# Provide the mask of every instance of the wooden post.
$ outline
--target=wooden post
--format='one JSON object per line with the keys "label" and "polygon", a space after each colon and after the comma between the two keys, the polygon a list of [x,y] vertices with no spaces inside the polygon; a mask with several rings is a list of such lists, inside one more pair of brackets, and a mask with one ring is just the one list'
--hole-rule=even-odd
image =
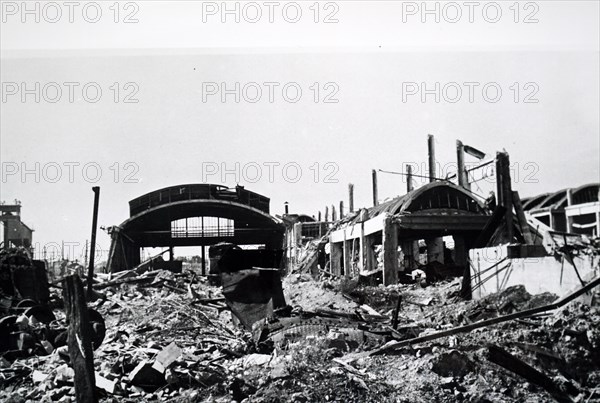
{"label": "wooden post", "polygon": [[378,204],[378,195],[377,178],[377,174],[376,170],[373,169],[372,172],[372,181],[373,201],[373,206],[377,206]]}
{"label": "wooden post", "polygon": [[329,222],[329,211],[327,206],[325,206],[325,209],[324,218],[326,222]]}
{"label": "wooden post", "polygon": [[434,136],[430,134],[428,136],[428,152],[429,172],[429,176],[430,182],[434,182],[436,177],[436,172],[435,151]]}
{"label": "wooden post", "polygon": [[398,271],[398,240],[397,225],[393,221],[392,217],[385,217],[383,224],[382,242],[383,252],[383,285],[397,284],[398,280],[397,269]]}
{"label": "wooden post", "polygon": [[407,193],[408,193],[414,190],[412,175],[412,165],[408,164],[406,165],[407,177]]}
{"label": "wooden post", "polygon": [[351,183],[348,184],[349,200],[349,212],[352,213],[354,212],[354,185]]}
{"label": "wooden post", "polygon": [[89,242],[90,241],[86,240],[85,250],[84,263],[84,267],[87,267],[88,265],[88,254]]}
{"label": "wooden post", "polygon": [[344,205],[343,201],[340,201],[339,204],[339,218],[342,219],[344,218]]}
{"label": "wooden post", "polygon": [[318,211],[318,217],[317,221],[320,222],[322,221],[322,215],[321,211]]}
{"label": "wooden post", "polygon": [[63,281],[63,295],[67,320],[69,324],[68,329],[68,348],[70,359],[74,372],[75,393],[77,402],[98,402],[95,389],[95,374],[93,360],[92,337],[92,331],[88,316],[88,312],[82,284],[80,278],[75,275],[69,275]]}
{"label": "wooden post", "polygon": [[335,222],[337,220],[337,216],[335,206],[333,205],[331,206],[332,218],[332,222]]}

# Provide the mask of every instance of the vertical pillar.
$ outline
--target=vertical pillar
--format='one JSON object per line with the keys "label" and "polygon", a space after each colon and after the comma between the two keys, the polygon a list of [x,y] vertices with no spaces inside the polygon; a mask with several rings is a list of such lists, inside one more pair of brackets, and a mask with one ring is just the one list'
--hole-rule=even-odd
{"label": "vertical pillar", "polygon": [[5,221],[3,226],[4,228],[4,237],[3,248],[4,250],[8,250],[10,248],[9,235],[9,226],[7,221]]}
{"label": "vertical pillar", "polygon": [[467,260],[468,254],[464,237],[456,235],[452,237],[454,240],[455,264],[458,266],[464,267],[468,264]]}
{"label": "vertical pillar", "polygon": [[321,211],[318,211],[318,217],[317,221],[320,222],[322,221],[322,216]]}
{"label": "vertical pillar", "polygon": [[339,218],[342,219],[344,218],[344,203],[345,202],[341,201],[339,203]]}
{"label": "vertical pillar", "polygon": [[90,251],[90,257],[87,276],[87,292],[88,298],[91,298],[93,294],[93,289],[92,289],[94,273],[95,258],[96,236],[98,216],[99,200],[100,191],[100,187],[94,186],[92,189],[94,193],[94,202],[92,224],[91,242]]}
{"label": "vertical pillar", "polygon": [[428,136],[428,154],[429,174],[429,178],[430,182],[434,182],[436,177],[436,170],[435,151],[434,136],[430,134]]}
{"label": "vertical pillar", "polygon": [[352,213],[354,212],[354,185],[351,183],[348,184],[349,202],[349,212]]}
{"label": "vertical pillar", "polygon": [[374,254],[373,245],[373,236],[366,235],[364,238],[365,238],[365,270],[368,271],[373,271],[376,266],[376,259]]}
{"label": "vertical pillar", "polygon": [[202,276],[206,276],[206,246],[203,245],[202,248],[201,259],[202,257]]}
{"label": "vertical pillar", "polygon": [[302,243],[302,223],[298,222],[300,223],[295,223],[293,227],[293,254],[294,260],[296,263],[299,253],[299,248],[301,247]]}
{"label": "vertical pillar", "polygon": [[[565,219],[567,227],[567,229],[566,229],[568,233],[573,233],[573,217],[568,215],[566,211],[564,213],[565,215]],[[573,200],[572,189],[567,189],[566,196],[567,194],[567,206],[571,206],[573,204]]]}
{"label": "vertical pillar", "polygon": [[391,217],[385,217],[383,224],[382,242],[383,254],[383,285],[397,284],[398,280],[397,269],[398,271],[398,239],[397,226],[394,222]]}
{"label": "vertical pillar", "polygon": [[88,240],[86,240],[85,248],[84,263],[84,267],[87,267],[88,263],[88,249],[89,247]]}
{"label": "vertical pillar", "polygon": [[336,210],[334,205],[332,205],[331,208],[332,222],[334,222],[338,219],[337,218]]}
{"label": "vertical pillar", "polygon": [[377,176],[377,172],[373,168],[372,173],[372,182],[373,202],[373,206],[377,206],[378,204],[378,195]]}
{"label": "vertical pillar", "polygon": [[414,190],[413,184],[412,165],[408,164],[406,165],[407,177],[407,193],[409,193]]}
{"label": "vertical pillar", "polygon": [[344,274],[347,278],[351,277],[352,258],[351,254],[352,254],[351,248],[350,241],[348,241],[347,242],[345,230],[344,232],[343,253],[344,270]]}
{"label": "vertical pillar", "polygon": [[554,210],[550,207],[548,212],[549,216],[549,226],[554,230],[556,230],[557,229],[555,225],[554,214]]}
{"label": "vertical pillar", "polygon": [[360,228],[359,257],[360,261],[359,262],[359,270],[361,271],[365,271],[365,266],[366,250],[367,244],[365,235],[364,230],[364,221],[360,221]]}
{"label": "vertical pillar", "polygon": [[341,243],[335,243],[330,241],[330,272],[335,275],[340,275],[341,271],[341,260],[343,256],[343,248]]}
{"label": "vertical pillar", "polygon": [[327,206],[325,206],[325,209],[324,218],[327,223],[329,220],[329,211]]}
{"label": "vertical pillar", "polygon": [[512,243],[513,237],[513,216],[512,193],[510,170],[510,163],[508,153],[504,152],[498,152],[496,156],[497,193],[498,195],[498,204],[506,208],[505,219],[507,241]]}
{"label": "vertical pillar", "polygon": [[468,181],[468,175],[465,167],[464,156],[464,147],[463,143],[459,140],[456,141],[457,155],[457,171],[458,185],[470,191],[470,185]]}
{"label": "vertical pillar", "polygon": [[174,260],[174,248],[175,247],[171,246],[169,248],[169,260],[172,261]]}
{"label": "vertical pillar", "polygon": [[88,310],[81,281],[77,275],[70,275],[63,280],[63,295],[64,299],[66,316],[69,324],[67,342],[70,359],[74,372],[74,380],[76,400],[79,402],[97,402],[98,400],[95,388],[95,375],[93,359],[92,338],[91,332],[92,328],[89,321]]}

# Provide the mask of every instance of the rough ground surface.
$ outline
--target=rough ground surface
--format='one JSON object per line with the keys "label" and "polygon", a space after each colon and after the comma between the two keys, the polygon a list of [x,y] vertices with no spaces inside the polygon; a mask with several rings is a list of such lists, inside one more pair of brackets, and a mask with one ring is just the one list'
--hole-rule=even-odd
{"label": "rough ground surface", "polygon": [[[589,305],[576,301],[550,314],[509,322],[412,346],[389,354],[366,357],[346,364],[341,359],[345,354],[372,348],[372,341],[350,352],[331,341],[341,337],[333,332],[315,334],[272,350],[258,352],[249,333],[233,324],[230,313],[221,303],[206,304],[192,303],[199,299],[220,297],[220,289],[194,280],[191,294],[188,288],[193,275],[188,270],[181,275],[160,271],[151,283],[124,284],[104,289],[106,298],[92,304],[106,318],[106,338],[94,355],[95,368],[100,375],[117,383],[114,393],[99,391],[102,402],[168,401],[173,402],[331,402],[547,402],[553,400],[547,392],[489,361],[486,356],[488,344],[500,346],[550,377],[560,389],[579,402],[600,402],[600,311],[597,305]],[[320,308],[352,314],[365,303],[389,319],[401,295],[398,332],[404,339],[548,303],[555,298],[550,295],[531,296],[523,288],[515,287],[481,301],[463,302],[457,296],[460,280],[443,282],[424,288],[414,285],[367,287],[346,281],[314,281],[308,275],[292,274],[283,280],[287,303],[303,311],[314,311]],[[55,350],[49,355],[24,358],[11,362],[0,359],[0,402],[75,401],[72,373]],[[144,360],[153,363],[158,353],[174,342],[182,352],[163,374],[149,373],[139,379],[131,379],[132,371]],[[379,327],[390,326],[387,318]]]}

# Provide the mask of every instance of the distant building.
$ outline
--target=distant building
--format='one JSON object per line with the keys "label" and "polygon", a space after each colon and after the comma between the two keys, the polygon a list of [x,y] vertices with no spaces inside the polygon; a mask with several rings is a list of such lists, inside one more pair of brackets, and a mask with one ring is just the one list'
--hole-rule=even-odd
{"label": "distant building", "polygon": [[539,195],[534,197],[526,198],[522,200],[524,210],[539,221],[556,231],[587,235],[592,236],[600,236],[600,203],[599,199],[600,187],[600,183],[593,183],[574,188],[564,189],[556,192]]}
{"label": "distant building", "polygon": [[21,208],[21,204],[6,205],[0,205],[0,224],[2,228],[0,232],[2,239],[2,244],[5,249],[18,246],[30,248],[32,244],[32,236],[33,230],[21,221],[20,212]]}

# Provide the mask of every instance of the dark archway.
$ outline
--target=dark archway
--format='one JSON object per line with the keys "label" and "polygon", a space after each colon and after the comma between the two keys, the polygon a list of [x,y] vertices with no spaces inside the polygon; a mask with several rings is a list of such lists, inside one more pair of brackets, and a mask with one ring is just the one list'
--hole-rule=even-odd
{"label": "dark archway", "polygon": [[147,194],[130,201],[130,218],[118,226],[110,228],[112,240],[108,263],[108,270],[117,271],[132,268],[140,263],[140,247],[206,246],[224,242],[240,245],[264,245],[266,249],[281,249],[283,245],[284,225],[279,219],[269,214],[269,199],[239,186],[233,189],[217,185],[203,184],[188,184],[161,189]]}

